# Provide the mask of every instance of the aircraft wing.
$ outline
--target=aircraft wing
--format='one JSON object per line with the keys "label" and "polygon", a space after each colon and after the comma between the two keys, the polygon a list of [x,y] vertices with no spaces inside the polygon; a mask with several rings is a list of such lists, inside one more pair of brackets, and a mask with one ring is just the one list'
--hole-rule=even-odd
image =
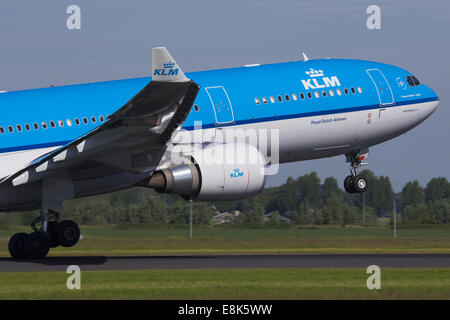
{"label": "aircraft wing", "polygon": [[184,122],[191,108],[199,89],[198,85],[186,77],[181,69],[171,56],[166,48],[154,48],[152,52],[152,81],[122,107],[112,114],[105,123],[62,147],[36,159],[30,163],[26,167],[6,178],[2,183],[11,183],[15,186],[41,181],[65,170],[68,171],[86,161],[92,161],[123,170],[139,173],[150,172],[158,166],[174,131]]}

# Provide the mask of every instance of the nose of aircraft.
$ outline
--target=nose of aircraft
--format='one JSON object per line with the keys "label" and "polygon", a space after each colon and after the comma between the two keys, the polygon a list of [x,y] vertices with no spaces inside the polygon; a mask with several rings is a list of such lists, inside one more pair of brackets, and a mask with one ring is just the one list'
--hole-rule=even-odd
{"label": "nose of aircraft", "polygon": [[439,102],[439,98],[435,91],[430,88],[431,87],[426,86],[426,96],[428,97],[429,103],[426,103],[426,117],[430,116],[433,112],[434,113],[438,106]]}
{"label": "nose of aircraft", "polygon": [[434,90],[429,87],[428,88],[430,91],[432,99],[436,100],[435,101],[434,105],[433,112],[435,111],[438,105],[440,100],[439,97]]}

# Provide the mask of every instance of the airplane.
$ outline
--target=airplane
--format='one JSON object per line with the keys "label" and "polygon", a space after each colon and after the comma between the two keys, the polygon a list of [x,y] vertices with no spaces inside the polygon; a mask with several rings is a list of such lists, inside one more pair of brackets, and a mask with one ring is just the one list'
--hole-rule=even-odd
{"label": "airplane", "polygon": [[[165,47],[152,48],[152,77],[53,87],[0,93],[0,211],[41,210],[32,224],[33,233],[17,233],[10,238],[8,245],[11,256],[16,259],[42,259],[48,255],[50,248],[75,246],[80,237],[80,228],[73,220],[58,221],[65,200],[105,193],[138,186],[153,188],[159,192],[175,194],[194,201],[237,200],[256,195],[263,189],[269,169],[281,163],[344,155],[351,169],[344,182],[345,191],[352,193],[363,193],[368,187],[367,179],[357,171],[368,157],[368,148],[401,135],[421,123],[435,111],[439,102],[437,94],[408,71],[395,66],[377,62],[349,59],[310,59],[304,54],[302,60],[262,65],[257,64],[234,68],[184,73]],[[256,132],[264,135],[242,140],[240,134],[252,136]],[[234,139],[224,139],[228,132]],[[244,154],[244,160],[236,159]]]}

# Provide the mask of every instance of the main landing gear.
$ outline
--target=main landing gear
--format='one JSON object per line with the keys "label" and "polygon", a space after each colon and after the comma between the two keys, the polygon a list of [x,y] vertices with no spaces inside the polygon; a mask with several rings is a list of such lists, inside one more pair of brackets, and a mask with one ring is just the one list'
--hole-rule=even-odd
{"label": "main landing gear", "polygon": [[348,153],[346,155],[347,162],[351,163],[350,164],[350,175],[345,178],[344,182],[344,186],[345,190],[349,193],[363,193],[367,190],[368,186],[368,182],[366,177],[358,173],[360,166],[368,163],[361,162],[368,158],[368,150],[363,151],[356,151]]}
{"label": "main landing gear", "polygon": [[[16,259],[25,259],[29,258],[34,259],[41,259],[47,256],[50,249],[59,246],[68,247],[72,247],[79,241],[80,235],[80,230],[78,225],[74,222],[70,220],[66,220],[59,222],[59,213],[43,209],[41,213],[40,217],[36,218],[31,225],[33,232],[29,234],[25,233],[17,233],[10,238],[8,246],[9,251],[12,257]],[[40,229],[35,225],[41,224]]]}

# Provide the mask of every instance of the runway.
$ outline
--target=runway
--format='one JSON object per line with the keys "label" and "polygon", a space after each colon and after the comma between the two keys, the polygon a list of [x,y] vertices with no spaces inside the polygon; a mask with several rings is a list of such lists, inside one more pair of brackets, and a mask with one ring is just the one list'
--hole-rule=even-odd
{"label": "runway", "polygon": [[16,261],[10,258],[0,258],[0,272],[26,272],[49,271],[65,271],[69,265],[78,265],[81,270],[92,271],[121,270],[159,270],[237,268],[366,268],[370,265],[377,265],[381,267],[405,268],[450,267],[450,254],[271,254],[269,255],[167,255],[137,256],[55,257],[51,257],[41,260],[20,260]]}

